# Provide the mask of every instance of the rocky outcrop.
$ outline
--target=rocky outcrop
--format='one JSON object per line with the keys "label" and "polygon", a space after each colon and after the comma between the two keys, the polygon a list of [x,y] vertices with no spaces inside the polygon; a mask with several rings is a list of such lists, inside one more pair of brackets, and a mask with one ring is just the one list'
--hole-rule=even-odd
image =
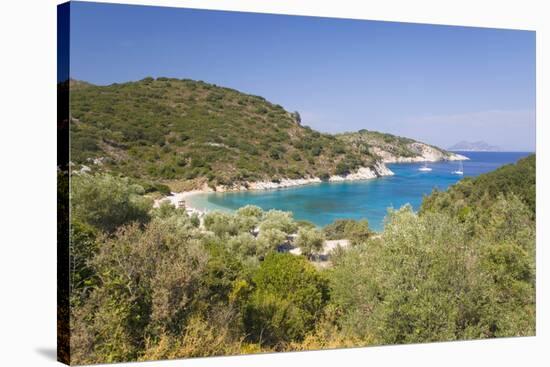
{"label": "rocky outcrop", "polygon": [[470,159],[462,155],[450,152],[446,152],[426,144],[417,142],[413,142],[408,145],[409,150],[417,155],[405,156],[397,156],[390,152],[378,147],[373,147],[369,150],[374,154],[381,158],[384,163],[404,163],[427,162],[434,162],[444,160],[453,161],[462,160],[466,160]]}
{"label": "rocky outcrop", "polygon": [[[317,177],[307,177],[309,178],[291,179],[284,179],[277,181],[264,181],[248,182],[244,184],[239,184],[231,186],[224,186],[220,185],[215,188],[217,192],[239,191],[254,190],[263,190],[283,188],[293,187],[322,182],[321,178]],[[330,176],[328,180],[329,182],[352,181],[372,179],[377,177],[393,175],[394,173],[382,162],[378,162],[372,167],[362,167],[357,170],[346,175],[336,175]]]}
{"label": "rocky outcrop", "polygon": [[374,167],[360,167],[357,171],[344,176],[336,175],[330,177],[329,182],[346,181],[363,180],[375,178],[377,177],[393,175],[394,174],[385,164],[381,162],[377,162]]}
{"label": "rocky outcrop", "polygon": [[299,186],[309,184],[322,182],[321,178],[315,177],[311,178],[291,179],[283,179],[277,182],[267,181],[252,182],[248,183],[248,190],[261,190],[279,188],[283,188],[295,186]]}

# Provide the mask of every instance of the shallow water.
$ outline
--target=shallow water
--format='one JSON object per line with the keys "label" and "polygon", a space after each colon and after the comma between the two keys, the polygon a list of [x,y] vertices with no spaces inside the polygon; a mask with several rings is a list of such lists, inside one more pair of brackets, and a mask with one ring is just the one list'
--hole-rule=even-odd
{"label": "shallow water", "polygon": [[466,176],[474,176],[491,171],[505,164],[515,162],[531,153],[515,152],[458,152],[471,159],[463,162],[464,176],[451,173],[460,167],[458,162],[439,162],[427,164],[433,171],[423,172],[418,170],[423,164],[419,163],[395,164],[387,164],[396,175],[369,180],[346,182],[322,183],[290,188],[258,191],[199,194],[187,198],[191,205],[200,209],[208,209],[233,210],[246,205],[257,205],[265,210],[276,209],[293,212],[296,219],[308,220],[319,226],[324,226],[339,218],[366,219],[374,230],[382,230],[383,221],[389,207],[398,208],[407,203],[411,204],[416,211],[420,206],[423,196],[430,193],[435,188],[442,190]]}

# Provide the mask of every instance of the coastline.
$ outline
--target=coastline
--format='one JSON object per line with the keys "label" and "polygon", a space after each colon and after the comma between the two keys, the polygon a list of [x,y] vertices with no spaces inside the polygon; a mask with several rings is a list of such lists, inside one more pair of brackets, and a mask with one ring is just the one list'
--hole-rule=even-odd
{"label": "coastline", "polygon": [[423,143],[416,142],[416,143],[411,144],[411,149],[417,152],[417,155],[412,157],[397,156],[389,152],[376,147],[371,148],[372,153],[380,157],[383,163],[420,163],[427,162],[450,161],[454,161],[469,160],[469,158],[463,155],[453,152],[445,152]]}
{"label": "coastline", "polygon": [[200,217],[204,216],[209,210],[197,208],[191,204],[188,198],[195,195],[217,192],[221,193],[228,192],[258,191],[279,189],[295,187],[324,182],[338,182],[367,180],[394,175],[394,174],[386,165],[386,163],[415,163],[445,161],[452,161],[469,160],[468,157],[456,153],[452,153],[448,156],[426,154],[421,156],[413,157],[386,157],[379,161],[372,167],[360,167],[357,171],[344,175],[332,175],[327,180],[323,180],[319,177],[308,177],[296,179],[285,178],[277,182],[269,181],[262,181],[246,182],[243,184],[228,186],[217,186],[213,189],[205,184],[202,188],[188,191],[176,192],[172,192],[171,195],[155,200],[154,207],[159,207],[162,202],[169,202],[177,208],[184,207],[189,215],[197,214]]}
{"label": "coastline", "polygon": [[199,218],[203,217],[207,211],[196,208],[190,205],[188,200],[186,199],[194,195],[201,194],[209,192],[213,192],[213,190],[208,191],[206,190],[193,190],[189,191],[185,191],[177,193],[172,191],[171,195],[158,199],[154,201],[153,208],[158,208],[161,204],[166,202],[172,204],[174,207],[179,208],[184,207],[188,215],[193,215],[195,214],[199,216]]}
{"label": "coastline", "polygon": [[202,217],[208,211],[205,209],[199,209],[189,204],[189,200],[185,199],[198,194],[203,194],[215,192],[227,192],[260,191],[294,187],[325,182],[338,182],[349,181],[368,180],[380,177],[395,175],[383,162],[378,162],[372,167],[360,167],[357,171],[344,175],[334,175],[329,177],[329,179],[324,181],[318,177],[311,177],[295,179],[283,179],[277,182],[269,181],[263,181],[247,182],[243,184],[230,186],[216,186],[215,190],[205,184],[201,189],[178,192],[171,192],[171,195],[155,200],[153,207],[158,208],[162,203],[167,202],[171,204],[177,208],[184,207],[189,215],[196,214]]}
{"label": "coastline", "polygon": [[[233,186],[229,187],[225,186],[217,186],[215,192],[247,191],[266,190],[292,187],[324,182],[324,181],[319,177],[306,177],[308,178],[292,179],[283,179],[278,182],[268,181],[263,181],[249,182],[244,185]],[[384,163],[378,162],[372,167],[360,167],[357,171],[344,175],[331,175],[325,182],[335,182],[350,181],[365,180],[394,175],[394,174]]]}

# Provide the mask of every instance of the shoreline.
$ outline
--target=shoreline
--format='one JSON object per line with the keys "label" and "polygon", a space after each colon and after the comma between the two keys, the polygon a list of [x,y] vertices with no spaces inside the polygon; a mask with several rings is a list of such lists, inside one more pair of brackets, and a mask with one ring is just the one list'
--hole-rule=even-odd
{"label": "shoreline", "polygon": [[176,208],[184,207],[188,215],[198,214],[199,218],[204,216],[207,212],[207,210],[199,209],[193,206],[189,205],[189,201],[184,199],[194,195],[207,193],[214,191],[209,191],[197,189],[198,190],[185,191],[177,193],[175,192],[171,192],[171,195],[163,197],[159,199],[154,200],[153,208],[158,208],[163,203],[167,202],[171,204]]}
{"label": "shoreline", "polygon": [[453,153],[453,155],[445,158],[428,156],[410,157],[401,157],[398,159],[394,159],[387,157],[381,161],[377,162],[373,167],[361,167],[356,171],[343,176],[339,175],[330,176],[328,180],[323,180],[318,177],[310,177],[295,179],[284,178],[278,182],[268,181],[245,182],[244,184],[229,186],[217,186],[215,190],[205,185],[200,189],[178,192],[171,192],[171,195],[155,200],[153,207],[159,207],[162,202],[169,202],[177,208],[184,206],[189,215],[197,214],[199,217],[203,217],[209,210],[204,208],[200,209],[193,205],[190,201],[185,199],[199,194],[237,192],[273,190],[296,187],[326,182],[332,183],[339,182],[368,180],[388,176],[395,175],[385,164],[411,164],[427,162],[450,161],[456,161],[469,160],[469,158],[461,154]]}
{"label": "shoreline", "polygon": [[430,163],[442,161],[457,161],[470,160],[467,156],[454,152],[444,152],[431,146],[421,143],[413,143],[414,147],[418,152],[417,156],[409,157],[397,156],[391,153],[376,147],[372,147],[372,153],[379,156],[383,163],[419,163],[430,162]]}
{"label": "shoreline", "polygon": [[356,172],[350,173],[344,176],[340,175],[336,175],[330,176],[328,180],[323,180],[318,177],[313,177],[294,179],[283,179],[278,182],[268,181],[264,181],[246,182],[245,184],[235,185],[230,187],[224,186],[217,186],[215,190],[205,185],[200,189],[178,192],[171,192],[171,195],[163,197],[154,201],[153,207],[157,208],[164,202],[168,202],[177,208],[185,207],[189,215],[196,214],[201,217],[209,211],[206,209],[199,209],[192,205],[189,205],[189,201],[184,199],[199,194],[252,191],[262,191],[296,187],[325,182],[338,182],[368,180],[376,178],[394,175],[392,171],[386,167],[384,163],[378,162],[374,167],[360,167]]}

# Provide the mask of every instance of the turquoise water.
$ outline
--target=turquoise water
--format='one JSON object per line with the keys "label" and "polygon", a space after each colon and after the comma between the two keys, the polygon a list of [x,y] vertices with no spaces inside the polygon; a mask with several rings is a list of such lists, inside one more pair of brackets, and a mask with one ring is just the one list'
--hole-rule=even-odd
{"label": "turquoise water", "polygon": [[[389,207],[398,208],[405,204],[410,203],[416,211],[419,207],[424,195],[428,194],[435,188],[443,190],[463,177],[451,173],[459,167],[459,162],[439,162],[428,164],[433,170],[429,172],[422,172],[418,170],[423,164],[387,164],[396,175],[369,180],[332,183],[322,183],[283,189],[241,192],[200,194],[188,198],[190,204],[197,208],[206,209],[234,210],[246,205],[257,205],[265,210],[276,209],[293,212],[296,219],[311,221],[319,226],[324,226],[339,218],[366,219],[374,230],[382,230],[383,221]],[[509,152],[461,152],[471,159],[463,162],[464,176],[474,176],[491,171],[505,164],[515,162],[531,153]]]}

